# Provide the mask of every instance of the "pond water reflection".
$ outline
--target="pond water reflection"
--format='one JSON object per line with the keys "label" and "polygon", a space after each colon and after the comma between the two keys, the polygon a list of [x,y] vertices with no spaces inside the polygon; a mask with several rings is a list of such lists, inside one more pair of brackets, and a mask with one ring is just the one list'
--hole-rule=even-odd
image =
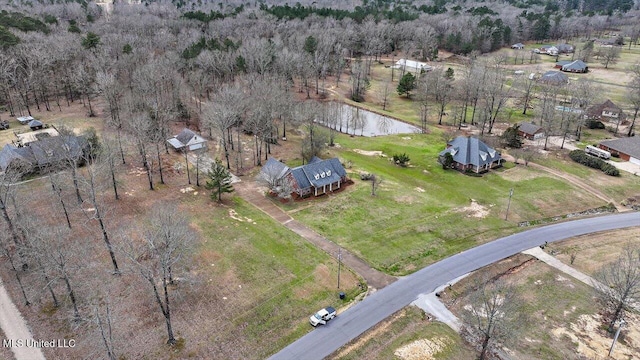
{"label": "pond water reflection", "polygon": [[394,134],[413,133],[420,133],[421,131],[418,127],[384,116],[365,110],[349,105],[335,102],[329,104],[326,115],[319,122],[326,126],[343,133],[368,137]]}

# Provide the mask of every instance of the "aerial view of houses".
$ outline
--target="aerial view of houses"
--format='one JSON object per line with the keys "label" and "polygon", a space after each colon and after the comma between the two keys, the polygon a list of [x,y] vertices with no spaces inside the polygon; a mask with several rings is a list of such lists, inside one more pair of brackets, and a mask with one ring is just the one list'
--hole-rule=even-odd
{"label": "aerial view of houses", "polygon": [[640,140],[637,122],[640,111],[640,9],[634,1],[549,2],[497,0],[493,2],[325,0],[143,1],[0,1],[0,359],[248,359],[252,360],[389,359],[401,360],[636,359],[640,353],[640,203]]}

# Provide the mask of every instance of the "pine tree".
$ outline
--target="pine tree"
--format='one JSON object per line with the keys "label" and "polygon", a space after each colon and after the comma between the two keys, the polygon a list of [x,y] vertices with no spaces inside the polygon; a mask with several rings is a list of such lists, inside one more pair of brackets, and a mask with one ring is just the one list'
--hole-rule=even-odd
{"label": "pine tree", "polygon": [[231,174],[222,163],[220,159],[216,158],[215,162],[212,163],[211,168],[207,173],[209,179],[206,183],[205,188],[212,191],[211,196],[212,200],[216,200],[216,197],[218,202],[221,202],[221,195],[224,193],[230,193],[234,191],[233,186],[231,183]]}
{"label": "pine tree", "polygon": [[414,75],[409,72],[407,72],[400,80],[397,89],[398,94],[401,95],[406,94],[407,98],[410,97],[410,91],[414,90],[416,86],[416,79]]}

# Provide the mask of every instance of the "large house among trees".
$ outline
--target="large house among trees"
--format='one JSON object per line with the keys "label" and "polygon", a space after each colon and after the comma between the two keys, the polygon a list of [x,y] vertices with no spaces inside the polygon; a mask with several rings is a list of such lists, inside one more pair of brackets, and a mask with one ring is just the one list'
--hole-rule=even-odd
{"label": "large house among trees", "polygon": [[473,137],[460,136],[447,143],[447,148],[438,154],[441,164],[446,154],[451,154],[453,161],[452,167],[461,171],[472,171],[476,173],[487,171],[492,168],[501,166],[502,161],[501,154],[478,139]]}
{"label": "large house among trees", "polygon": [[338,190],[348,180],[346,171],[338,158],[334,158],[322,160],[317,157],[313,157],[308,164],[302,165],[294,168],[290,168],[284,164],[272,158],[266,162],[261,171],[265,178],[269,178],[273,187],[286,187],[285,184],[291,184],[291,189],[287,189],[301,197],[311,196],[309,195],[317,196]]}
{"label": "large house among trees", "polygon": [[552,70],[546,72],[542,75],[538,81],[549,85],[555,85],[557,86],[566,84],[570,81],[567,75],[558,71],[554,71]]}
{"label": "large house among trees", "polygon": [[86,139],[82,136],[66,135],[50,137],[37,141],[31,142],[25,146],[16,146],[12,144],[5,145],[0,152],[0,170],[14,169],[24,174],[38,172],[42,172],[59,166],[64,167],[71,165],[76,165],[81,162],[87,150],[88,144]]}

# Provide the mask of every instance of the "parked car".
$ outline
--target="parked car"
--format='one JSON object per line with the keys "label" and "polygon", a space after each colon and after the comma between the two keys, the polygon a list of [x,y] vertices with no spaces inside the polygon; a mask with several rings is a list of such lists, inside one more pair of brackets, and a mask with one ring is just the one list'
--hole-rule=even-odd
{"label": "parked car", "polygon": [[1,121],[0,122],[0,130],[4,130],[9,129],[9,122],[7,120],[3,120]]}
{"label": "parked car", "polygon": [[311,325],[315,327],[320,324],[325,325],[328,321],[332,319],[336,316],[336,312],[335,308],[331,307],[327,307],[325,308],[320,310],[313,315],[311,316],[309,320]]}

